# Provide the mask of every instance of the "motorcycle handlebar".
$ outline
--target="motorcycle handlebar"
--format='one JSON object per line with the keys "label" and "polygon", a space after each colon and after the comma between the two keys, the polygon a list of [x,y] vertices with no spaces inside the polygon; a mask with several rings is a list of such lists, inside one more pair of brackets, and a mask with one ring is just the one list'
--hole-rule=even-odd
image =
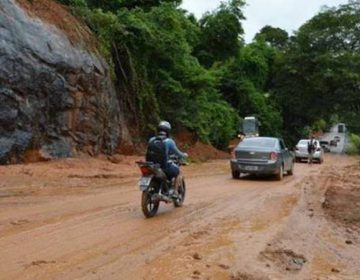
{"label": "motorcycle handlebar", "polygon": [[182,159],[181,159],[178,157],[174,155],[171,155],[169,158],[169,160],[180,166],[183,166],[190,165]]}

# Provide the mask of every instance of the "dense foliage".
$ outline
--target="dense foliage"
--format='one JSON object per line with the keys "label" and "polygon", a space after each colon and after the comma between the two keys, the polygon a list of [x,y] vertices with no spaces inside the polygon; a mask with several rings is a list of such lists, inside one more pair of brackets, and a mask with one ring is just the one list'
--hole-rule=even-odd
{"label": "dense foliage", "polygon": [[255,39],[258,40],[263,40],[267,42],[272,46],[281,49],[285,48],[288,42],[289,36],[287,32],[286,31],[279,28],[275,28],[271,26],[267,25],[261,29],[259,33],[256,34]]}
{"label": "dense foliage", "polygon": [[240,118],[249,115],[257,116],[261,122],[261,135],[281,135],[292,142],[314,130],[323,129],[334,121],[349,122],[356,127],[355,121],[359,119],[360,91],[360,4],[356,0],[335,8],[325,8],[317,15],[306,23],[291,37],[282,29],[269,26],[262,28],[250,44],[245,44],[242,37],[244,32],[242,27],[244,0],[230,0],[221,4],[218,9],[206,14],[199,20],[179,7],[181,0],[59,0],[64,4],[71,6],[74,12],[81,16],[99,38],[101,52],[108,60],[113,70],[113,75],[121,104],[134,131],[146,136],[152,132],[159,119],[166,119],[172,122],[177,129],[185,128],[193,132],[203,140],[223,149],[237,131]]}
{"label": "dense foliage", "polygon": [[360,136],[355,134],[351,134],[350,137],[350,144],[346,152],[349,154],[355,155],[356,154],[360,154]]}
{"label": "dense foliage", "polygon": [[348,4],[342,5],[337,8],[326,8],[313,18],[303,25],[289,43],[287,49],[282,57],[276,61],[276,73],[274,77],[273,88],[274,95],[283,112],[285,131],[294,136],[299,135],[304,127],[315,123],[322,119],[331,124],[332,118],[336,115],[336,119],[354,126],[359,121],[360,83],[360,27],[359,23],[360,13],[360,2],[351,0]]}
{"label": "dense foliage", "polygon": [[218,10],[212,13],[206,13],[199,22],[200,27],[199,42],[195,49],[195,53],[201,63],[209,68],[215,61],[224,61],[229,58],[237,56],[242,43],[241,36],[244,32],[240,21],[244,18],[241,8],[244,6],[245,2],[242,0],[233,0],[226,4],[222,3]]}

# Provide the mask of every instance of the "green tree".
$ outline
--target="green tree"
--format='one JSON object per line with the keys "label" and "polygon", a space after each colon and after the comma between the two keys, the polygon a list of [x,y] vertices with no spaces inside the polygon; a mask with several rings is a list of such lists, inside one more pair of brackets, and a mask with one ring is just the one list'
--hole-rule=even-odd
{"label": "green tree", "polygon": [[199,21],[201,32],[199,44],[195,49],[195,53],[201,63],[207,67],[211,67],[215,61],[224,61],[231,57],[236,56],[243,42],[241,36],[244,32],[241,22],[245,18],[242,12],[242,9],[245,4],[244,0],[232,0],[227,3],[223,2],[218,9],[212,13],[208,13]]}
{"label": "green tree", "polygon": [[242,48],[238,56],[219,68],[219,75],[221,78],[220,89],[225,99],[237,110],[238,114],[244,117],[248,115],[253,115],[259,118],[262,124],[261,131],[261,135],[278,136],[281,134],[282,126],[282,117],[270,93],[266,91],[267,83],[269,78],[271,65],[275,55],[274,51],[271,47],[266,45],[264,41],[251,43]]}
{"label": "green tree", "polygon": [[224,101],[221,95],[217,90],[218,79],[211,70],[204,69],[192,54],[193,46],[197,43],[200,30],[196,22],[181,10],[175,8],[173,4],[162,4],[149,10],[143,9],[120,9],[116,14],[95,9],[86,18],[99,37],[110,54],[114,67],[119,99],[130,123],[145,135],[152,133],[159,119],[166,119],[170,121],[177,127],[184,127],[194,132],[205,142],[210,142],[219,147],[223,147],[236,132],[236,114],[229,104]]}
{"label": "green tree", "polygon": [[356,119],[360,106],[360,34],[359,30],[360,4],[357,0],[335,8],[326,8],[302,26],[293,38],[288,49],[285,54],[276,60],[274,68],[276,73],[272,82],[274,95],[281,107],[285,122],[285,128],[294,138],[300,135],[302,127],[313,123],[320,118],[328,122],[332,114],[338,114],[342,120],[345,115],[347,120]]}
{"label": "green tree", "polygon": [[151,132],[160,118],[168,119],[178,127],[184,127],[196,133],[202,139],[222,148],[235,132],[239,116],[256,115],[262,123],[261,131],[262,135],[279,135],[285,131],[285,139],[294,142],[308,129],[323,128],[324,122],[331,123],[332,116],[338,115],[340,120],[355,128],[360,120],[360,33],[359,29],[360,1],[353,1],[335,8],[325,8],[306,23],[290,39],[284,30],[268,26],[261,29],[251,44],[245,45],[242,38],[244,32],[242,27],[244,0],[230,0],[222,4],[215,11],[208,13],[199,21],[178,6],[181,1],[162,0],[60,0],[66,4],[75,7],[100,40],[99,49],[110,62],[120,102],[129,122],[144,136]]}
{"label": "green tree", "polygon": [[276,28],[268,25],[265,25],[255,36],[255,40],[263,40],[268,43],[272,46],[277,48],[280,49],[284,49],[288,43],[289,37],[288,33],[284,30],[280,28]]}

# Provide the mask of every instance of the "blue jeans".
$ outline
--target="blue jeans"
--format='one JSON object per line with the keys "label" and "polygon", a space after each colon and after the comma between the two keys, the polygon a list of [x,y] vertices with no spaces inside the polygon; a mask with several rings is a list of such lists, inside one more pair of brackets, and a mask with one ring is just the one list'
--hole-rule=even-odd
{"label": "blue jeans", "polygon": [[180,168],[175,164],[170,162],[171,163],[167,163],[167,165],[163,170],[169,179],[170,179],[174,178],[178,176],[180,172]]}

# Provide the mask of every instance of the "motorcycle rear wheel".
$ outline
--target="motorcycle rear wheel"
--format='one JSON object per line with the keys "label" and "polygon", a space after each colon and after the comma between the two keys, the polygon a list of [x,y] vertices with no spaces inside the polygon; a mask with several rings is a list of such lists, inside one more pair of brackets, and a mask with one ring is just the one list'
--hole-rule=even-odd
{"label": "motorcycle rear wheel", "polygon": [[159,206],[160,201],[152,201],[151,196],[152,198],[152,192],[147,191],[143,191],[142,194],[141,204],[143,213],[146,218],[150,218],[154,217],[157,213]]}

